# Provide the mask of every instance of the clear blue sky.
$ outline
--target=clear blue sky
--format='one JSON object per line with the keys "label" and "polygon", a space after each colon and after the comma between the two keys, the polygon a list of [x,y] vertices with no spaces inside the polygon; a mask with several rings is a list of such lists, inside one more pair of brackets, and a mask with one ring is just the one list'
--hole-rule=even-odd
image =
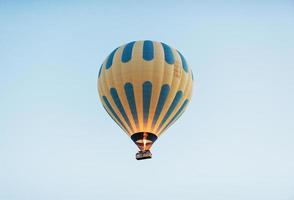
{"label": "clear blue sky", "polygon": [[[166,199],[171,200],[186,199],[217,200],[294,200],[294,7],[294,1],[198,1],[98,1],[0,1],[0,6],[0,200],[7,200],[135,200]],[[153,160],[135,161],[136,146],[114,123],[103,109],[98,98],[96,83],[99,65],[112,50],[123,43],[142,39],[162,41],[180,50],[185,56],[193,69],[195,78],[194,95],[189,108],[179,121],[156,142],[153,148]]]}

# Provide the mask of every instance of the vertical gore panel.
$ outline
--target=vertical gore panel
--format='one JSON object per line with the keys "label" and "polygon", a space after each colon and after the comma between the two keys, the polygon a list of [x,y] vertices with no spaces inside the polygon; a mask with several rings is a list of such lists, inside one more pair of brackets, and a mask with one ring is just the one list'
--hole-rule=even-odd
{"label": "vertical gore panel", "polygon": [[[102,97],[104,102],[108,109],[108,110],[106,108],[104,107],[107,113],[112,117],[113,115],[114,117],[118,122],[119,124],[117,125],[121,125],[125,130],[127,130],[126,128],[118,116],[113,109],[108,100],[106,97],[107,96],[104,96]],[[112,115],[110,115],[110,113],[108,113],[108,111],[109,109],[110,111]]]}
{"label": "vertical gore panel", "polygon": [[186,60],[182,54],[178,51],[179,55],[180,55],[183,68],[185,72],[188,72],[188,65],[186,61]]}
{"label": "vertical gore panel", "polygon": [[153,42],[148,40],[146,40],[145,42],[144,40],[143,49],[143,59],[147,61],[149,61],[153,59],[154,57],[154,51]]}
{"label": "vertical gore panel", "polygon": [[160,94],[156,108],[156,109],[153,120],[152,124],[152,128],[154,128],[155,125],[161,112],[168,95],[170,90],[170,86],[168,84],[164,84],[161,88]]}
{"label": "vertical gore panel", "polygon": [[132,115],[137,128],[138,128],[138,119],[136,105],[133,86],[131,83],[126,83],[124,87],[126,96],[128,101],[129,106],[131,110]]}
{"label": "vertical gore panel", "polygon": [[115,103],[121,114],[130,128],[132,132],[133,130],[133,129],[129,120],[128,116],[127,116],[122,104],[115,88],[111,88],[110,91],[112,97],[114,102],[115,102]]}
{"label": "vertical gore panel", "polygon": [[183,92],[182,91],[178,91],[176,94],[175,98],[173,99],[172,103],[169,108],[166,114],[160,124],[158,129],[160,129],[164,123],[165,123],[168,118],[172,113],[182,97],[183,96]]}
{"label": "vertical gore panel", "polygon": [[135,43],[136,42],[130,42],[132,43],[127,43],[129,44],[125,45],[121,58],[121,60],[124,64],[125,63],[131,60],[132,54],[132,50]]}
{"label": "vertical gore panel", "polygon": [[113,60],[115,53],[116,52],[118,48],[116,48],[116,49],[112,51],[112,52],[108,57],[106,64],[106,69],[108,69],[112,66]]}
{"label": "vertical gore panel", "polygon": [[181,113],[182,115],[182,112],[185,108],[189,101],[187,98],[177,112],[168,123],[164,128],[162,131],[163,132],[168,126],[169,128],[169,125],[173,123],[178,118]]}
{"label": "vertical gore panel", "polygon": [[143,88],[143,109],[144,121],[144,125],[146,126],[149,115],[150,104],[152,91],[152,83],[150,81],[146,81],[145,83],[144,81]]}
{"label": "vertical gore panel", "polygon": [[169,64],[174,64],[174,57],[172,51],[172,49],[167,45],[163,43],[161,43],[163,48],[164,52],[165,61]]}

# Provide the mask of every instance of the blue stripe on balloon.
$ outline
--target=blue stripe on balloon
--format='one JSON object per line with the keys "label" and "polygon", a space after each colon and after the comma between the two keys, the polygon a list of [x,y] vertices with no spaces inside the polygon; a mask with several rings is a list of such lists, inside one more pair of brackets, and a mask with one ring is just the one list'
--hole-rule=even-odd
{"label": "blue stripe on balloon", "polygon": [[149,61],[153,59],[154,57],[154,51],[153,42],[149,40],[145,40],[147,41],[144,41],[143,46],[143,59],[147,61]]}
{"label": "blue stripe on balloon", "polygon": [[128,102],[129,106],[131,110],[132,115],[137,128],[138,128],[138,119],[136,105],[133,86],[131,83],[126,83],[124,86],[125,92]]}
{"label": "blue stripe on balloon", "polygon": [[128,117],[121,102],[119,97],[117,93],[117,90],[115,88],[111,88],[110,91],[112,98],[120,112],[123,117],[130,128],[132,131],[133,129],[130,122]]}
{"label": "blue stripe on balloon", "polygon": [[150,105],[152,90],[152,83],[150,81],[146,81],[145,83],[144,81],[143,88],[143,110],[144,124],[146,125],[148,120],[149,114]]}
{"label": "blue stripe on balloon", "polygon": [[163,43],[161,43],[163,48],[164,52],[165,61],[169,64],[174,64],[174,57],[172,51],[172,49],[167,45]]}
{"label": "blue stripe on balloon", "polygon": [[99,70],[98,79],[100,77],[102,68],[103,66],[103,64],[102,64]]}
{"label": "blue stripe on balloon", "polygon": [[164,132],[166,129],[167,128],[179,118],[183,112],[183,111],[187,105],[189,101],[190,100],[186,99],[180,108],[170,121],[168,123],[165,127],[161,132]]}
{"label": "blue stripe on balloon", "polygon": [[186,61],[186,60],[182,54],[178,51],[179,54],[181,58],[183,68],[185,72],[188,72],[188,65]]}
{"label": "blue stripe on balloon", "polygon": [[116,48],[116,49],[112,51],[110,55],[108,57],[106,64],[106,69],[109,69],[112,65],[114,56],[118,48]]}
{"label": "blue stripe on balloon", "polygon": [[126,44],[123,51],[121,59],[122,62],[125,63],[131,60],[132,54],[132,50],[135,43],[136,42],[131,42],[127,44]]}
{"label": "blue stripe on balloon", "polygon": [[120,123],[122,122],[118,122],[116,121],[115,120],[115,119],[106,108],[107,107],[103,106],[106,111],[108,114],[116,124],[122,128],[123,130],[127,131],[123,124]]}
{"label": "blue stripe on balloon", "polygon": [[175,99],[174,97],[173,101],[164,117],[160,124],[158,129],[160,129],[162,126],[166,121],[172,113],[177,105],[181,99],[183,95],[183,92],[182,91],[178,91],[176,94]]}
{"label": "blue stripe on balloon", "polygon": [[153,120],[152,125],[152,127],[153,129],[158,119],[163,107],[166,100],[168,96],[170,90],[170,86],[168,84],[164,84],[161,88],[160,94],[156,108],[156,109]]}
{"label": "blue stripe on balloon", "polygon": [[[114,117],[117,121],[114,120],[118,125],[122,127],[126,130],[127,130],[126,128],[118,116],[113,109],[108,100],[106,96],[104,96],[102,97],[104,102],[108,109],[108,110],[103,106],[104,108],[111,117],[112,119],[113,117],[111,116],[115,116]],[[110,110],[111,114],[109,112]]]}

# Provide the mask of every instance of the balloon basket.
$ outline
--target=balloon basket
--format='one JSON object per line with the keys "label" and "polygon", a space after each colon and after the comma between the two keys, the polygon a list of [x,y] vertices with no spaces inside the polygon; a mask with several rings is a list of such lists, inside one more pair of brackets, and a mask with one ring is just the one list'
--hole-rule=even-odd
{"label": "balloon basket", "polygon": [[140,151],[137,153],[136,154],[136,159],[138,160],[151,159],[152,157],[152,152],[151,154],[150,150],[146,150],[144,151]]}

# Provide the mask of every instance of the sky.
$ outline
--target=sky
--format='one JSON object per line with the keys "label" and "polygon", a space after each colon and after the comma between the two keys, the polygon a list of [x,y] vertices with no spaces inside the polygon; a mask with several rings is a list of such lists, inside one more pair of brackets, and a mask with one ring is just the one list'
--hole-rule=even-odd
{"label": "sky", "polygon": [[[270,1],[172,1],[130,1],[8,1],[0,0],[0,200],[95,200],[99,199],[108,200],[193,199],[212,200],[294,200],[294,36],[294,2],[281,0]],[[140,161],[134,160],[137,148],[124,132],[114,123],[104,110],[99,100],[96,83],[99,67],[110,52],[117,47],[130,41],[146,39],[165,42],[183,53],[194,72],[194,88],[192,100],[183,116],[161,137],[157,140],[152,149],[153,159]]]}

